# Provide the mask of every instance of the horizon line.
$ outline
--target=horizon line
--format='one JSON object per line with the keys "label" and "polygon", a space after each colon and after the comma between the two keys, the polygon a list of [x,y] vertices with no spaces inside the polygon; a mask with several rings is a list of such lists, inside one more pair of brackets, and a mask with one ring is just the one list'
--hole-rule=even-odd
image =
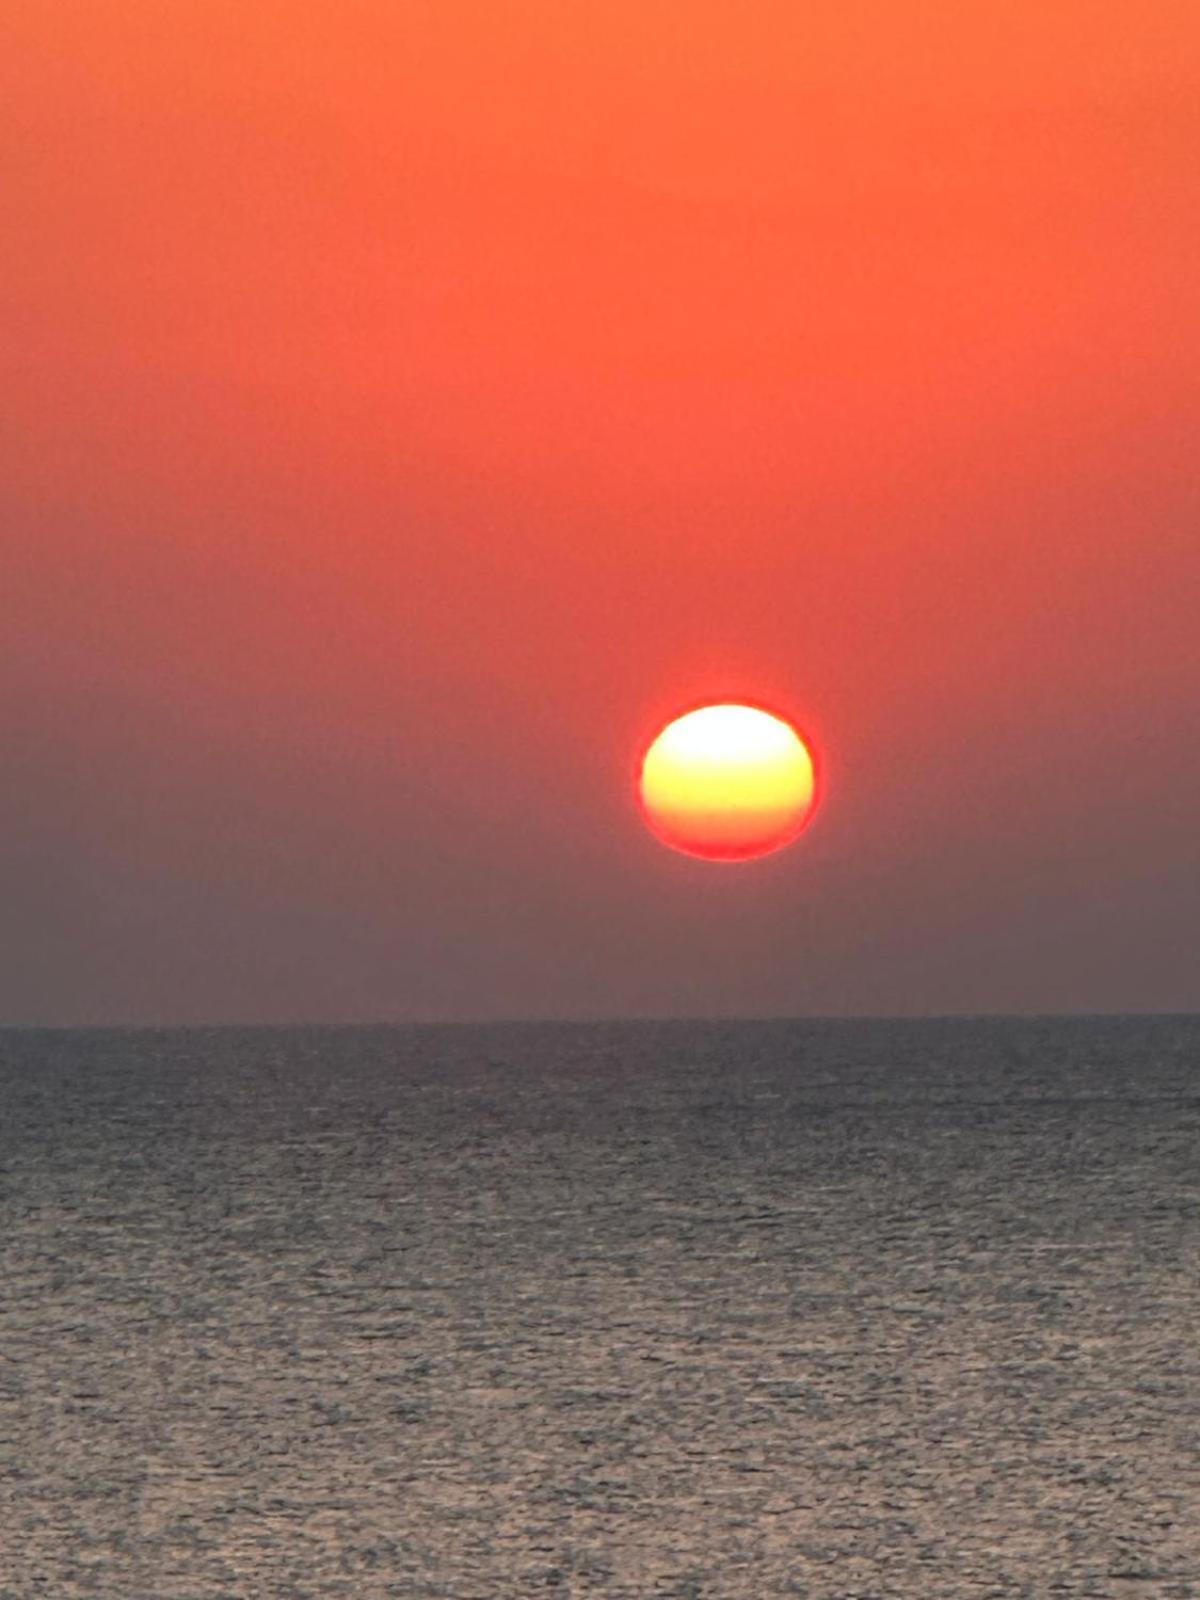
{"label": "horizon line", "polygon": [[1088,1021],[1200,1019],[1200,1010],[1187,1008],[1106,1010],[946,1010],[911,1012],[853,1012],[690,1014],[662,1013],[432,1017],[356,1019],[307,1018],[271,1019],[72,1021],[0,1021],[0,1033],[97,1031],[130,1032],[293,1030],[300,1029],[348,1030],[533,1027],[582,1027],[656,1025],[752,1025],[824,1023],[905,1023],[983,1021]]}

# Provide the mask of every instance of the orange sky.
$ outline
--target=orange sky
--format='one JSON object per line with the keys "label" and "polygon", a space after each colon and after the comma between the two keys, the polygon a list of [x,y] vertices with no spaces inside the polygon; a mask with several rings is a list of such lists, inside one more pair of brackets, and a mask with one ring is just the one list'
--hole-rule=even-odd
{"label": "orange sky", "polygon": [[[1200,346],[1200,20],[1178,4],[550,4],[92,0],[78,11],[22,0],[0,20],[6,221],[0,300],[7,379],[0,463],[2,1017],[49,1020],[1198,1006],[1200,563],[1195,460]],[[829,796],[810,835],[779,858],[725,874],[668,855],[637,824],[629,766],[657,723],[710,694],[779,704],[818,736]]]}

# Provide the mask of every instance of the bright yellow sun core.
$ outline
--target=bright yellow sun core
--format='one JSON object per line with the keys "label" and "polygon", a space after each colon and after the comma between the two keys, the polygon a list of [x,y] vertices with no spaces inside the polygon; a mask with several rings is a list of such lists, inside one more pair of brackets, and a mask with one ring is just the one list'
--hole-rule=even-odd
{"label": "bright yellow sun core", "polygon": [[780,717],[748,704],[726,703],[703,706],[669,723],[650,744],[641,763],[637,793],[647,825],[660,840],[679,851],[712,860],[741,861],[779,849],[797,837],[812,817],[816,792],[814,765],[808,748],[792,726]]}

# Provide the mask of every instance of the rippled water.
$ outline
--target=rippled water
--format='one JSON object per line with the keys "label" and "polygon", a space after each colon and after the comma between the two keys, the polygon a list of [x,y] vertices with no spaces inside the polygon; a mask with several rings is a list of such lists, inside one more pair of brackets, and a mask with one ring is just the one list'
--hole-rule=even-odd
{"label": "rippled water", "polygon": [[0,1032],[4,1206],[0,1386],[0,1597],[186,1597],[713,1597],[1200,1596],[1200,1019],[558,1026],[482,1028]]}

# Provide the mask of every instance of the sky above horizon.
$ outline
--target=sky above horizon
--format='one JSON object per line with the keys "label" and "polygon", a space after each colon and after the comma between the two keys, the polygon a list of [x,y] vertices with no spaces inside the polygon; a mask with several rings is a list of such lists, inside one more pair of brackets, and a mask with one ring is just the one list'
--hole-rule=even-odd
{"label": "sky above horizon", "polygon": [[[1173,3],[844,3],[483,0],[93,0],[79,11],[23,0],[0,20],[7,210],[0,302],[8,377],[0,451],[0,1022],[196,1021],[1200,1009],[1200,559],[1196,451],[1200,420],[1200,17]],[[820,815],[796,846],[759,862],[720,867],[671,854],[642,827],[632,798],[636,756],[662,721],[704,699],[733,697],[778,706],[814,739],[827,785]]]}

